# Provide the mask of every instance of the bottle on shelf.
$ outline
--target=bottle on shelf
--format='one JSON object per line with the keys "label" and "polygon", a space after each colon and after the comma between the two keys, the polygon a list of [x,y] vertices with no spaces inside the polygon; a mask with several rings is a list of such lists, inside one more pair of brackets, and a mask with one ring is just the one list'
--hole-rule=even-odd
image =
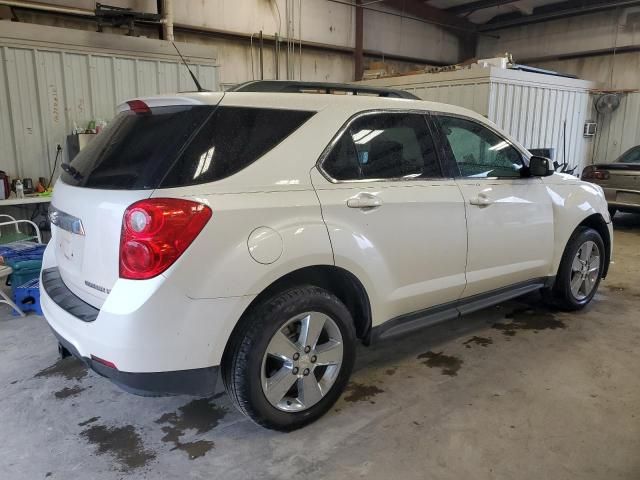
{"label": "bottle on shelf", "polygon": [[24,198],[24,187],[22,182],[19,178],[16,182],[15,188],[16,190],[16,197],[20,199]]}

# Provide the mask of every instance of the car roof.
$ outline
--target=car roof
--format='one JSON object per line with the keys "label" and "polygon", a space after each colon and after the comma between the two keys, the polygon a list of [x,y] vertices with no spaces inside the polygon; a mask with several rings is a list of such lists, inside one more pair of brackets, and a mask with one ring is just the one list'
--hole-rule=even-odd
{"label": "car roof", "polygon": [[[302,110],[319,111],[335,108],[355,114],[361,111],[374,110],[420,110],[456,114],[474,118],[487,122],[486,118],[468,109],[449,104],[420,100],[361,95],[302,93],[244,92],[187,92],[135,98],[146,103],[151,107],[170,105],[216,105],[222,101],[221,105],[272,108],[284,108],[294,110]],[[126,101],[119,106],[119,111],[129,109]]]}

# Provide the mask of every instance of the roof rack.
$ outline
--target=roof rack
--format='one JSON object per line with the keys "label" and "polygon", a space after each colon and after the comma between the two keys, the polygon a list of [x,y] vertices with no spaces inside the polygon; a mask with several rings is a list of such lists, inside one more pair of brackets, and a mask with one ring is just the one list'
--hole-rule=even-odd
{"label": "roof rack", "polygon": [[413,94],[406,91],[393,89],[343,83],[312,82],[302,81],[274,80],[256,80],[239,84],[228,90],[236,92],[259,92],[282,93],[315,93],[336,94],[359,95],[366,95],[393,98],[415,99],[419,100],[420,98]]}

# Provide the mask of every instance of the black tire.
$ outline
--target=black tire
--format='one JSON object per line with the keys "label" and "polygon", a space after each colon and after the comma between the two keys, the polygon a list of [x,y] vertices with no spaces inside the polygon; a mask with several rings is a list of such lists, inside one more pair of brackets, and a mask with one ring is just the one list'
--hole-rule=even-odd
{"label": "black tire", "polygon": [[608,209],[611,220],[613,220],[613,219],[617,212],[617,208],[615,207],[608,207]]}
{"label": "black tire", "polygon": [[[570,238],[565,249],[560,265],[553,289],[553,299],[556,306],[564,310],[571,311],[579,310],[583,308],[590,302],[597,291],[604,268],[604,264],[606,256],[604,244],[601,236],[596,230],[586,227],[579,227],[574,232]],[[591,240],[598,246],[600,256],[598,276],[592,289],[584,298],[577,298],[573,293],[571,289],[572,266],[574,259],[582,245]]]}
{"label": "black tire", "polygon": [[[354,365],[356,340],[353,320],[348,310],[338,298],[326,290],[312,286],[300,286],[280,293],[262,302],[250,311],[241,321],[224,356],[222,364],[222,376],[226,390],[235,406],[257,424],[267,428],[282,431],[291,431],[302,427],[316,420],[327,412],[337,400],[346,386]],[[291,412],[282,411],[271,404],[264,393],[261,383],[261,377],[263,357],[272,338],[292,317],[310,311],[317,311],[329,316],[338,327],[342,336],[343,349],[340,369],[332,386],[320,401],[306,410]]]}

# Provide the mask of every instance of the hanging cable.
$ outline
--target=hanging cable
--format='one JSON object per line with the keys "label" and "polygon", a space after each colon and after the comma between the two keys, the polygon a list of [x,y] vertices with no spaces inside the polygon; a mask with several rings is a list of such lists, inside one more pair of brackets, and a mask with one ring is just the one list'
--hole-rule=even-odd
{"label": "hanging cable", "polygon": [[299,79],[302,80],[302,0],[299,0],[298,13],[298,22],[299,42]]}
{"label": "hanging cable", "polygon": [[255,34],[253,32],[250,37],[250,54],[251,68],[252,80],[255,80],[254,66],[253,47],[253,38]]}
{"label": "hanging cable", "polygon": [[619,18],[619,14],[620,8],[618,7],[615,11],[615,16],[614,18],[616,26],[615,34],[614,38],[613,53],[611,59],[611,63],[610,78],[609,85],[612,90],[613,88],[613,81],[615,65],[615,59],[617,48],[618,36],[620,28]]}

